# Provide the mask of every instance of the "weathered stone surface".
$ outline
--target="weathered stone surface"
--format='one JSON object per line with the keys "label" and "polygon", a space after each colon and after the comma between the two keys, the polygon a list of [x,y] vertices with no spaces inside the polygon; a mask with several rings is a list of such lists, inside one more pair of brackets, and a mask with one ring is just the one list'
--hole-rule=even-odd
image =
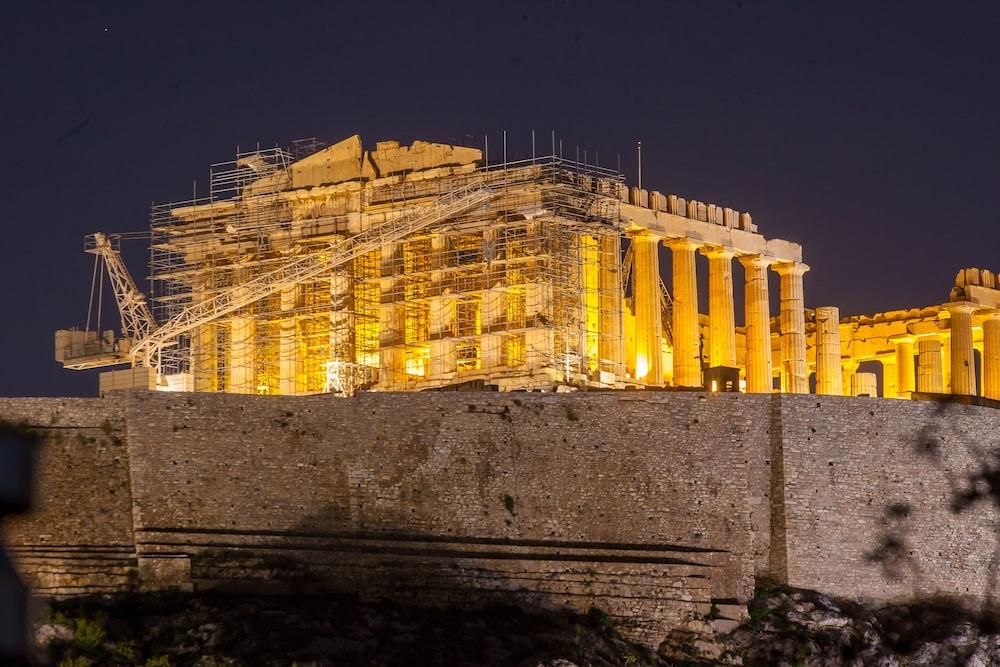
{"label": "weathered stone surface", "polygon": [[[503,600],[540,607],[605,608],[625,634],[652,643],[707,612],[714,600],[746,599],[755,573],[775,576],[796,586],[877,599],[897,599],[919,594],[983,595],[997,514],[988,504],[960,514],[952,513],[953,482],[982,467],[975,453],[1000,427],[1000,411],[976,406],[827,396],[628,392],[578,394],[484,393],[365,393],[353,400],[148,392],[103,399],[0,399],[0,417],[41,433],[38,511],[2,526],[18,565],[36,591],[64,594],[138,589],[144,580],[198,588],[266,583],[286,590],[315,587],[444,604],[470,605]],[[885,559],[886,539],[907,545],[901,560]]]}

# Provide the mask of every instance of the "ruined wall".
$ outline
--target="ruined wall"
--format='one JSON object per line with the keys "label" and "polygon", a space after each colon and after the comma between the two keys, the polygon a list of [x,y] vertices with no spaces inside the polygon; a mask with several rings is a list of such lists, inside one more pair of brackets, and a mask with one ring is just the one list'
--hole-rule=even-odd
{"label": "ruined wall", "polygon": [[[586,609],[595,604],[614,615],[625,633],[651,643],[712,603],[749,596],[754,572],[832,593],[882,599],[937,592],[981,595],[995,543],[994,514],[987,506],[956,515],[949,508],[954,491],[982,460],[975,447],[996,446],[1000,412],[982,407],[839,397],[638,391],[576,394],[486,393],[363,394],[355,399],[142,393],[99,399],[1,399],[0,419],[29,422],[42,435],[38,510],[3,525],[23,571],[38,590],[66,592],[177,585],[200,588],[262,585],[293,589],[323,586],[432,603],[480,603],[493,599]],[[870,557],[882,547],[900,578],[893,579]]]}
{"label": "ruined wall", "polygon": [[54,594],[126,590],[135,584],[136,567],[127,450],[124,440],[124,407],[121,403],[96,399],[40,399],[0,398],[0,422],[16,427],[27,427],[39,437],[35,463],[37,471],[32,513],[5,520],[0,537],[33,591]]}

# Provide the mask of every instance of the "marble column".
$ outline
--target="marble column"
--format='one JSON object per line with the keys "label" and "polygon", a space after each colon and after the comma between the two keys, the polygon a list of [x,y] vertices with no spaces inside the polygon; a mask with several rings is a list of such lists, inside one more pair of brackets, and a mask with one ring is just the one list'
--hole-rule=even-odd
{"label": "marble column", "polygon": [[429,376],[439,378],[443,375],[456,372],[457,360],[455,341],[456,307],[457,302],[448,283],[446,270],[450,265],[449,251],[450,245],[449,238],[442,235],[436,235],[431,238],[432,262],[432,296],[428,307],[430,340],[429,347]]}
{"label": "marble column", "polygon": [[709,260],[709,366],[737,367],[732,262],[734,255],[732,251],[718,247],[710,247],[700,250]]}
{"label": "marble column", "polygon": [[229,367],[229,393],[256,394],[256,377],[255,320],[251,317],[235,317],[231,319]]}
{"label": "marble column", "polygon": [[696,265],[696,254],[699,244],[688,239],[670,239],[665,243],[672,251],[672,298],[673,385],[683,387],[702,387],[701,367]]}
{"label": "marble column", "polygon": [[279,394],[284,395],[297,395],[305,392],[303,380],[303,360],[300,351],[301,346],[298,330],[299,315],[296,311],[300,304],[301,289],[298,285],[281,290],[280,301],[282,317],[279,323]]}
{"label": "marble column", "polygon": [[851,396],[855,397],[860,396],[877,397],[877,377],[875,373],[862,372],[853,374],[851,380]]}
{"label": "marble column", "polygon": [[909,336],[901,336],[892,339],[895,344],[897,383],[897,396],[901,398],[909,398],[916,387],[915,371],[913,362],[915,337]]}
{"label": "marble column", "polygon": [[843,395],[843,379],[841,371],[841,345],[839,325],[839,308],[829,306],[815,308],[816,326],[816,393],[822,395]]}
{"label": "marble column", "polygon": [[941,340],[936,336],[920,337],[917,345],[918,355],[917,391],[924,393],[943,393],[943,384],[941,350]]}
{"label": "marble column", "polygon": [[773,392],[772,377],[772,359],[770,335],[770,316],[767,271],[772,261],[759,255],[748,255],[738,258],[745,271],[745,320],[746,342],[746,390],[750,393],[769,393]]}
{"label": "marble column", "polygon": [[968,302],[953,302],[946,305],[950,315],[950,327],[951,340],[950,344],[951,360],[951,393],[962,395],[976,395],[976,384],[972,334],[972,313],[977,309],[978,305]]}
{"label": "marble column", "polygon": [[380,286],[381,302],[379,308],[379,346],[380,360],[379,383],[384,389],[405,381],[405,311],[402,303],[397,303],[402,287],[397,278],[403,271],[402,243],[390,243],[382,246],[380,250]]}
{"label": "marble column", "polygon": [[651,386],[663,386],[662,351],[662,329],[658,248],[660,240],[658,236],[645,232],[633,235],[634,279],[634,305],[636,320],[636,348],[635,371],[637,380]]}
{"label": "marble column", "polygon": [[852,386],[855,381],[854,378],[860,366],[860,362],[850,358],[846,358],[841,360],[842,386],[843,395],[850,396]]}
{"label": "marble column", "polygon": [[983,395],[988,398],[1000,401],[1000,311],[993,311],[987,315],[983,322],[983,350],[982,361],[984,372]]}
{"label": "marble column", "polygon": [[[218,322],[202,325],[194,329],[190,335],[190,367],[193,378],[193,390],[197,392],[213,392],[222,389],[219,385],[219,349],[217,337]],[[205,291],[206,281],[203,277],[192,279],[192,304],[197,304],[212,297]]]}
{"label": "marble column", "polygon": [[780,334],[783,389],[786,393],[809,393],[809,386],[806,365],[806,353],[803,284],[803,275],[810,269],[807,265],[796,262],[785,262],[775,265],[775,271],[780,275]]}
{"label": "marble column", "polygon": [[600,326],[599,355],[603,366],[620,380],[624,377],[624,340],[622,315],[623,299],[621,280],[621,254],[620,237],[617,231],[612,234],[605,234],[600,237],[600,267],[599,278]]}

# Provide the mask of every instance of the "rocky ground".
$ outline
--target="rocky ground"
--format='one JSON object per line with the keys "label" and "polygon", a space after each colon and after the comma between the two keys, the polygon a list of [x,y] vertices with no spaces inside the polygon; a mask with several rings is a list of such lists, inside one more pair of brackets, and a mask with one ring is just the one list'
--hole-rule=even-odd
{"label": "rocky ground", "polygon": [[748,619],[731,633],[682,645],[662,646],[659,654],[621,639],[609,626],[607,617],[596,609],[586,616],[555,613],[529,613],[513,607],[493,607],[476,612],[422,608],[385,602],[364,603],[350,597],[326,596],[286,598],[205,594],[108,597],[55,601],[42,611],[33,631],[41,664],[77,667],[108,665],[167,667],[239,665],[325,666],[340,665],[504,665],[539,667],[741,664],[751,666],[865,665],[902,666],[1000,665],[1000,628],[995,617],[972,613],[945,599],[875,608],[806,591],[764,586],[748,606]]}
{"label": "rocky ground", "polygon": [[1000,627],[997,616],[971,612],[952,600],[936,599],[890,606],[872,607],[845,600],[834,599],[811,591],[761,587],[748,607],[749,619],[724,639],[725,655],[739,659],[745,665],[828,666],[835,665],[895,667],[911,666],[946,667],[956,666],[981,667],[1000,664]]}
{"label": "rocky ground", "polygon": [[528,613],[513,607],[494,607],[475,612],[421,608],[387,603],[363,603],[348,597],[326,596],[290,598],[201,594],[193,595],[105,597],[52,602],[35,625],[35,641],[44,664],[77,667],[112,665],[219,667],[223,665],[257,666],[410,665],[516,665],[553,667],[669,664],[645,648],[621,640],[608,626],[607,617],[595,609],[587,616],[553,613]]}

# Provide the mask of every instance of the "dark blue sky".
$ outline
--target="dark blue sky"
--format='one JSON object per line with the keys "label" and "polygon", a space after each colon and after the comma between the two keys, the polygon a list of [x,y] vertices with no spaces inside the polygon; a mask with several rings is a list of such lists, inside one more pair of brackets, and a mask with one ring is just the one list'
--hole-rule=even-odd
{"label": "dark blue sky", "polygon": [[[556,130],[567,148],[579,144],[611,167],[620,151],[627,176],[635,178],[634,140],[643,139],[645,186],[751,211],[763,234],[802,242],[811,271],[806,278],[807,305],[836,304],[847,314],[944,302],[956,270],[967,265],[1000,269],[1000,207],[995,200],[1000,174],[1000,5],[995,2],[592,2],[545,0],[537,2],[161,3],[0,3],[0,72],[4,92],[0,110],[5,156],[0,165],[3,233],[0,395],[94,394],[95,375],[63,371],[52,360],[52,330],[84,323],[92,259],[81,252],[84,233],[141,230],[147,225],[150,202],[189,198],[193,178],[204,184],[209,163],[230,159],[237,145],[271,145],[313,135],[332,141],[359,132],[368,145],[387,138],[459,141],[508,130],[511,153],[529,150],[529,130]],[[134,275],[145,277],[145,266],[132,265]]]}

